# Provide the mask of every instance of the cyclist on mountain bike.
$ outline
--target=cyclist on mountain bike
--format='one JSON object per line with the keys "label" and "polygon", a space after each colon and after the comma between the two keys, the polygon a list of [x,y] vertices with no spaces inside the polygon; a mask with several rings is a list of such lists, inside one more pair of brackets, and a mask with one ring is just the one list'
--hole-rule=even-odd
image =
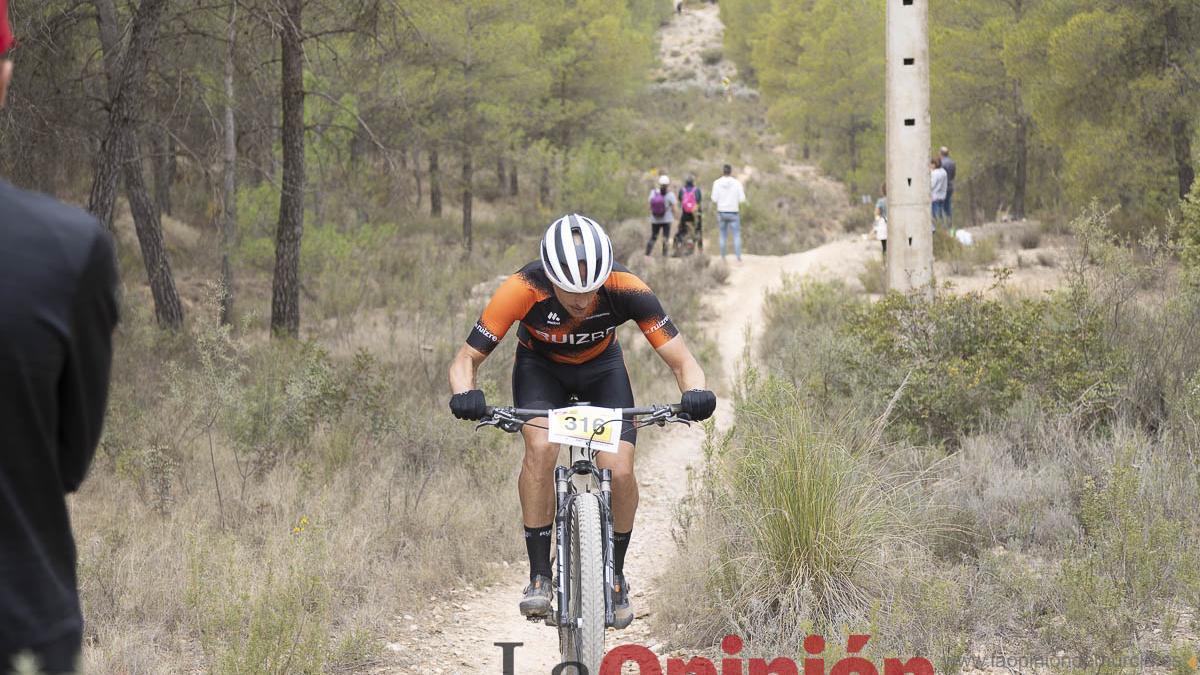
{"label": "cyclist on mountain bike", "polygon": [[[600,224],[586,217],[572,213],[551,223],[542,240],[540,260],[529,263],[501,284],[450,366],[451,410],[458,419],[478,420],[484,416],[486,404],[483,392],[475,388],[476,371],[515,322],[520,322],[512,382],[514,405],[521,408],[550,409],[564,407],[572,395],[587,403],[612,408],[628,408],[634,405],[631,385],[615,331],[617,326],[632,319],[674,374],[681,393],[682,412],[696,422],[710,417],[716,406],[715,394],[706,389],[704,373],[654,294],[641,279],[613,260],[612,244]],[[523,427],[525,452],[518,484],[531,579],[519,604],[522,615],[540,617],[549,614],[553,589],[550,557],[555,498],[553,475],[559,446],[549,443],[545,417]],[[623,569],[638,501],[638,488],[633,468],[636,430],[625,424],[617,454],[601,453],[596,463],[612,471],[612,504],[614,531],[614,624],[621,629],[634,619]]]}

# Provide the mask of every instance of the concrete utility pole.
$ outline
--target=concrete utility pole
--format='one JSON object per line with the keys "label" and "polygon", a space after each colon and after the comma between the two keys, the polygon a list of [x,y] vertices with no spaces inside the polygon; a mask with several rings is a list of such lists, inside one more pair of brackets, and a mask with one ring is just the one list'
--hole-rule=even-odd
{"label": "concrete utility pole", "polygon": [[902,292],[920,288],[932,288],[931,178],[928,164],[931,145],[930,114],[930,78],[928,28],[928,0],[886,0],[886,172],[888,228],[887,276],[889,289]]}

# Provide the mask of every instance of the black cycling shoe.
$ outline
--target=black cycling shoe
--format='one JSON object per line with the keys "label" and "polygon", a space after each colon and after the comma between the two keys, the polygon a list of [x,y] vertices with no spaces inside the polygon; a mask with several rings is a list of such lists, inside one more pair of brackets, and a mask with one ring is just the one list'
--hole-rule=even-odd
{"label": "black cycling shoe", "polygon": [[614,616],[613,627],[617,629],[624,629],[632,623],[634,615],[629,597],[629,590],[628,585],[623,575],[617,575],[614,580],[612,599],[613,599],[613,612]]}
{"label": "black cycling shoe", "polygon": [[551,601],[553,594],[553,586],[552,581],[548,576],[536,575],[531,583],[525,588],[523,597],[519,604],[520,613],[527,617],[544,617],[550,613]]}

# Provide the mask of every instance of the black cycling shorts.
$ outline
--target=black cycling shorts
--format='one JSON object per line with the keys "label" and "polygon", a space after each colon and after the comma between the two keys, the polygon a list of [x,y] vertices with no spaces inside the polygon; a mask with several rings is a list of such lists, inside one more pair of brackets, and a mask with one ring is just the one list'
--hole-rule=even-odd
{"label": "black cycling shorts", "polygon": [[[632,389],[620,346],[615,340],[604,352],[592,360],[576,365],[555,362],[522,346],[517,346],[512,382],[514,406],[519,408],[548,409],[566,407],[572,394],[582,403],[611,408],[627,408],[635,406]],[[626,423],[621,435],[622,440],[636,444],[637,433],[632,424]]]}

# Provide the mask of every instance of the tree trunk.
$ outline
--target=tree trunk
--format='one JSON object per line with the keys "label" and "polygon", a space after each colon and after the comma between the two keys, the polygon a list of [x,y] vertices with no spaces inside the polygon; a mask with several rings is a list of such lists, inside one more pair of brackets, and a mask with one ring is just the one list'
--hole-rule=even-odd
{"label": "tree trunk", "polygon": [[1028,168],[1028,127],[1029,121],[1025,113],[1019,113],[1015,141],[1016,161],[1014,171],[1014,185],[1013,200],[1011,212],[1012,217],[1016,219],[1023,219],[1025,215],[1025,204]]}
{"label": "tree trunk", "polygon": [[437,218],[442,216],[442,198],[440,180],[439,156],[437,148],[435,147],[429,150],[430,216]]}
{"label": "tree trunk", "polygon": [[110,105],[109,125],[94,162],[94,170],[88,209],[111,231],[117,192],[117,183],[120,169],[119,142],[120,129],[115,126],[120,121],[116,115],[116,103],[120,89],[121,65],[120,29],[114,0],[94,0],[98,31],[101,43]]}
{"label": "tree trunk", "polygon": [[276,259],[273,284],[271,325],[273,334],[278,337],[298,338],[300,319],[299,296],[300,285],[299,270],[301,241],[303,229],[305,179],[304,134],[304,107],[302,33],[302,0],[284,0],[281,21],[281,71],[283,174],[279,218],[276,236]]}
{"label": "tree trunk", "polygon": [[497,159],[497,189],[499,194],[503,194],[507,186],[507,181],[505,161],[503,156],[499,156]]}
{"label": "tree trunk", "polygon": [[142,162],[135,134],[131,129],[122,134],[120,143],[125,160],[122,173],[140,247],[155,304],[156,319],[160,326],[174,330],[181,328],[183,323],[183,310],[173,279],[163,239],[160,216],[147,188],[143,175]]}
{"label": "tree trunk", "polygon": [[[1192,160],[1191,144],[1192,128],[1186,113],[1176,112],[1171,119],[1171,135],[1180,199],[1186,199],[1196,175]],[[1171,63],[1179,63],[1192,56],[1190,53],[1177,54],[1182,44],[1185,27],[1181,25],[1178,7],[1172,3],[1164,16],[1165,22],[1166,42],[1165,49],[1167,53],[1163,65],[1164,69],[1169,68]],[[1181,99],[1188,93],[1184,90],[1179,92]]]}
{"label": "tree trunk", "polygon": [[1189,193],[1195,178],[1195,171],[1192,161],[1191,136],[1191,127],[1187,119],[1182,116],[1177,116],[1172,123],[1172,131],[1174,155],[1180,199],[1185,199]]}
{"label": "tree trunk", "polygon": [[223,325],[231,325],[235,297],[234,276],[231,261],[231,254],[236,242],[237,193],[236,172],[237,151],[234,106],[234,84],[236,49],[236,32],[237,0],[231,0],[226,36],[227,40],[224,67],[224,91],[225,99],[224,122],[224,150],[222,215],[220,238],[221,266],[221,297],[220,320]]}
{"label": "tree trunk", "polygon": [[93,181],[89,197],[88,210],[115,235],[113,222],[120,168],[122,158],[119,154],[120,148],[118,141],[121,131],[113,126],[117,121],[110,118],[110,126],[95,158]]}
{"label": "tree trunk", "polygon": [[519,195],[519,184],[518,169],[516,163],[511,163],[509,169],[509,195],[514,197]]}
{"label": "tree trunk", "polygon": [[549,204],[550,198],[550,170],[548,164],[544,163],[541,169],[541,173],[539,183],[539,202],[541,206],[545,207]]}
{"label": "tree trunk", "polygon": [[472,224],[473,190],[473,159],[470,149],[466,148],[463,152],[462,161],[462,224],[464,244],[468,255],[472,249]]}
{"label": "tree trunk", "polygon": [[[857,130],[854,126],[853,120],[852,125],[849,132],[848,139],[851,177],[857,176],[858,162]],[[850,182],[849,188],[851,199],[856,199],[858,192],[858,186],[853,178]]]}
{"label": "tree trunk", "polygon": [[120,32],[114,3],[110,0],[95,0],[110,102],[108,129],[96,159],[95,172],[89,200],[89,210],[111,230],[119,174],[123,175],[137,235],[153,296],[157,321],[163,328],[178,329],[183,324],[183,310],[173,280],[163,239],[159,213],[146,188],[136,134],[136,112],[141,104],[141,90],[145,79],[150,50],[168,0],[143,0],[135,11],[129,41],[124,53],[120,55],[119,38]]}
{"label": "tree trunk", "polygon": [[423,178],[420,163],[420,152],[419,148],[414,148],[412,159],[412,170],[416,186],[415,195],[416,202],[414,208],[419,211],[423,204]]}
{"label": "tree trunk", "polygon": [[163,129],[157,129],[152,134],[152,167],[154,179],[154,195],[157,208],[160,214],[171,215],[172,210],[170,196],[171,185],[173,181],[175,164],[173,154],[175,149],[173,138]]}

